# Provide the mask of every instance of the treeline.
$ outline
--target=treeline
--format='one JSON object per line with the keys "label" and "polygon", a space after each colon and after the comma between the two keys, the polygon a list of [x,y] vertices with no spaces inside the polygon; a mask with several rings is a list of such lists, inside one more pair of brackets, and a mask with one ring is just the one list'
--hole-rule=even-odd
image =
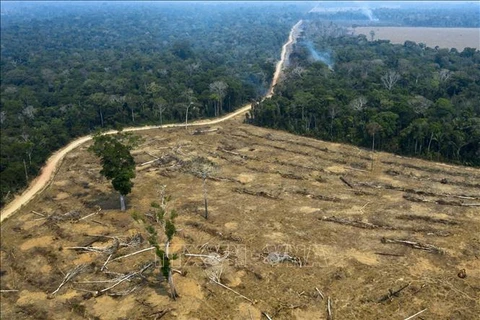
{"label": "treeline", "polygon": [[100,128],[107,128],[184,121],[188,107],[189,119],[211,117],[230,111],[260,96],[268,89],[283,42],[287,39],[290,28],[304,12],[304,8],[287,4],[258,4],[250,6],[245,4],[193,3],[84,3],[71,6],[53,2],[50,8],[46,3],[19,4],[20,8],[28,9],[24,14],[10,6],[2,17],[0,126],[1,124],[0,181],[1,205],[5,204],[6,198],[25,186],[27,182],[35,176],[49,155],[75,137],[90,133]]}
{"label": "treeline", "polygon": [[373,11],[376,18],[378,18],[380,22],[385,22],[389,25],[396,25],[418,27],[457,27],[480,28],[480,5],[477,3],[467,3],[462,5],[450,5],[439,5],[436,7],[419,9],[414,7],[410,8],[397,9],[387,8],[378,8]]}
{"label": "treeline", "polygon": [[480,5],[477,3],[444,3],[436,4],[432,2],[424,3],[415,2],[410,4],[406,2],[401,4],[398,8],[384,7],[369,9],[366,7],[357,6],[344,11],[319,11],[310,13],[309,17],[313,19],[319,19],[347,23],[354,23],[358,25],[366,24],[380,26],[399,26],[422,27],[449,27],[480,28]]}
{"label": "treeline", "polygon": [[[291,67],[288,71],[287,77],[277,88],[274,97],[257,104],[247,119],[253,124],[284,130],[329,141],[343,142],[365,147],[371,147],[403,155],[416,156],[439,161],[448,161],[474,166],[480,166],[480,71],[480,51],[468,47],[461,52],[454,49],[435,49],[409,41],[401,45],[392,44],[388,41],[368,41],[365,35],[352,36],[333,24],[313,22],[306,26],[304,37],[297,44],[292,55]],[[329,53],[334,63],[333,72],[323,62],[313,60]]]}

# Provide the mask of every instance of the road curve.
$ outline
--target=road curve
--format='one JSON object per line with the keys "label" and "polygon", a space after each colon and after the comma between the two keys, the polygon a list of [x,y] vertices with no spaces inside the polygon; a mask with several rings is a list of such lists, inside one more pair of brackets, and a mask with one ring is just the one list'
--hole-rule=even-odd
{"label": "road curve", "polygon": [[[92,140],[92,135],[82,137],[78,138],[59,150],[52,154],[45,165],[41,170],[41,174],[32,181],[29,186],[22,194],[18,195],[1,211],[0,218],[0,223],[5,219],[12,215],[23,206],[30,202],[37,195],[49,186],[62,162],[66,154],[88,141]],[[298,36],[298,30],[302,23],[302,19],[298,23],[293,26],[290,32],[288,40],[282,47],[281,58],[277,63],[272,83],[267,93],[263,99],[272,97],[274,91],[274,87],[278,81],[284,66],[286,60],[289,47],[293,44]],[[199,126],[217,124],[237,116],[246,112],[251,109],[251,103],[246,105],[235,111],[222,117],[210,120],[201,120],[189,123],[188,126]],[[163,128],[184,127],[185,123],[176,123],[156,126],[148,126],[125,128],[122,132],[132,132],[153,129]],[[119,131],[111,130],[104,134],[114,134]]]}

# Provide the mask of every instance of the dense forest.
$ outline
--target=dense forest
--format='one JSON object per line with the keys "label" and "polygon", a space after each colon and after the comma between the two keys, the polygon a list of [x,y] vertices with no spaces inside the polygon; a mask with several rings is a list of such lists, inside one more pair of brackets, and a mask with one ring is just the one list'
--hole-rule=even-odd
{"label": "dense forest", "polygon": [[480,51],[469,47],[462,51],[434,48],[408,41],[402,45],[392,44],[385,40],[369,41],[365,35],[351,35],[347,30],[332,23],[316,20],[304,24],[304,34],[295,46],[286,78],[276,89],[276,95],[272,98],[256,104],[247,120],[254,124],[288,131],[321,139],[369,147],[405,155],[419,156],[429,159],[480,166],[480,59]]}
{"label": "dense forest", "polygon": [[290,4],[257,4],[253,5],[205,3],[78,3],[74,5],[55,3],[20,3],[18,7],[2,8],[1,49],[1,88],[0,121],[1,127],[0,182],[1,204],[34,177],[50,154],[67,143],[73,138],[105,128],[184,121],[187,109],[189,118],[213,117],[232,110],[262,95],[268,89],[281,48],[287,37],[291,27],[308,8]]}

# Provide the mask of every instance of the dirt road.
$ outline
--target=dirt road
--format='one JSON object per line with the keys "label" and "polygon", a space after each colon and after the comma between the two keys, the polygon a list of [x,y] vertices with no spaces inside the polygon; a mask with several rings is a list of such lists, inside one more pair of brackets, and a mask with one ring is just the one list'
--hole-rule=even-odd
{"label": "dirt road", "polygon": [[[92,139],[92,135],[88,135],[77,139],[73,141],[63,148],[54,153],[47,161],[46,165],[42,168],[41,173],[38,177],[31,182],[29,187],[20,195],[19,195],[1,211],[0,222],[10,216],[34,198],[38,194],[45,190],[53,179],[55,174],[66,154]],[[286,61],[289,47],[293,44],[298,36],[298,30],[302,23],[302,19],[298,23],[293,26],[290,32],[288,40],[282,47],[281,58],[277,63],[272,83],[264,99],[273,96],[274,88],[278,81]],[[251,109],[251,104],[247,104],[234,112],[219,118],[211,120],[203,120],[190,123],[189,126],[199,126],[216,124],[230,119],[246,112]],[[126,128],[122,131],[130,132],[162,128],[169,128],[186,126],[182,123],[176,123],[159,126],[149,126]],[[112,129],[105,134],[113,134],[118,131]]]}
{"label": "dirt road", "polygon": [[296,40],[299,35],[300,27],[303,23],[303,19],[298,22],[293,26],[289,35],[289,39],[282,47],[281,55],[281,59],[277,63],[276,68],[273,79],[272,78],[272,83],[268,92],[264,98],[271,98],[274,92],[274,87],[278,82],[280,76],[285,65],[285,61],[287,60],[287,54],[290,47],[294,44]]}

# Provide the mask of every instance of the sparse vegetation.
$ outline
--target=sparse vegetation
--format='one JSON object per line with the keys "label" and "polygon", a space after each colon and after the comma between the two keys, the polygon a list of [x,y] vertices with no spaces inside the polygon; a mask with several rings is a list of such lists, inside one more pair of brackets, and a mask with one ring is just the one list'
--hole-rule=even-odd
{"label": "sparse vegetation", "polygon": [[[73,318],[147,318],[166,311],[182,316],[204,319],[241,317],[259,319],[263,311],[274,319],[326,318],[328,296],[332,314],[336,319],[348,319],[352,314],[361,319],[374,315],[387,318],[394,314],[405,318],[427,308],[423,317],[441,318],[455,316],[470,319],[480,312],[477,304],[479,277],[478,258],[480,246],[475,236],[479,226],[478,207],[451,205],[454,203],[479,204],[480,195],[475,184],[480,178],[478,169],[445,165],[376,152],[376,171],[365,170],[358,164],[369,164],[371,151],[350,146],[335,144],[242,124],[240,120],[222,123],[222,130],[196,135],[179,128],[162,131],[153,130],[142,133],[144,140],[133,154],[136,164],[152,160],[145,151],[163,160],[140,167],[129,199],[130,207],[147,221],[138,223],[114,207],[82,220],[53,219],[47,224],[33,210],[48,217],[56,212],[56,216],[76,210],[82,218],[98,210],[87,205],[100,194],[111,192],[98,172],[101,167],[94,155],[81,148],[66,158],[47,194],[41,194],[14,216],[2,223],[1,269],[8,272],[0,277],[1,288],[20,290],[12,293],[1,293],[2,318],[21,319],[29,317],[14,311],[30,303],[48,319],[67,314]],[[166,234],[155,214],[163,205],[159,181],[168,186],[168,194],[172,196],[164,217],[169,219],[171,208],[177,208],[181,214],[174,219],[175,233],[169,245],[169,255],[177,254],[178,258],[169,260],[179,298],[172,300],[167,278],[163,275],[161,261],[150,243],[134,235],[141,233],[145,240],[152,235],[144,229],[149,224],[155,228],[159,249],[165,251]],[[201,180],[184,169],[193,155],[209,159],[223,169],[208,181],[209,213],[208,221],[203,218],[204,205],[201,193]],[[98,236],[102,234],[118,238],[120,244],[103,271],[99,271],[109,257],[107,253],[65,249],[73,245],[101,248],[111,247],[115,240]],[[68,272],[80,263],[87,263],[90,269],[62,287],[53,300],[46,295],[55,290]],[[127,278],[114,288],[96,296],[82,290],[101,291]],[[84,308],[62,303],[65,299],[79,299]],[[213,281],[212,278],[256,303],[251,303]],[[409,283],[409,287],[379,303],[388,293],[396,291]],[[87,183],[89,190],[78,197],[72,196]],[[409,195],[429,201],[413,202],[403,196]],[[56,197],[65,191],[69,192],[59,202]],[[105,283],[79,283],[87,281],[110,281]],[[186,254],[196,254],[210,257],[190,257]],[[287,178],[287,172],[301,179]],[[342,176],[352,187],[340,181]],[[441,199],[451,204],[435,203]],[[150,268],[139,274],[150,263]]]}
{"label": "sparse vegetation", "polygon": [[[159,261],[161,273],[168,283],[170,288],[170,295],[173,300],[176,300],[179,296],[175,287],[172,271],[172,265],[171,261],[177,259],[177,254],[169,254],[170,244],[176,232],[174,221],[177,215],[176,211],[174,209],[167,213],[167,205],[170,200],[170,197],[166,196],[165,191],[166,186],[162,186],[160,193],[160,197],[161,203],[152,202],[150,212],[144,216],[135,213],[131,216],[138,222],[142,222],[148,234],[147,240],[155,249],[155,253]],[[164,242],[163,249],[159,242],[164,237]],[[158,228],[162,231],[160,235],[158,233]]]}

